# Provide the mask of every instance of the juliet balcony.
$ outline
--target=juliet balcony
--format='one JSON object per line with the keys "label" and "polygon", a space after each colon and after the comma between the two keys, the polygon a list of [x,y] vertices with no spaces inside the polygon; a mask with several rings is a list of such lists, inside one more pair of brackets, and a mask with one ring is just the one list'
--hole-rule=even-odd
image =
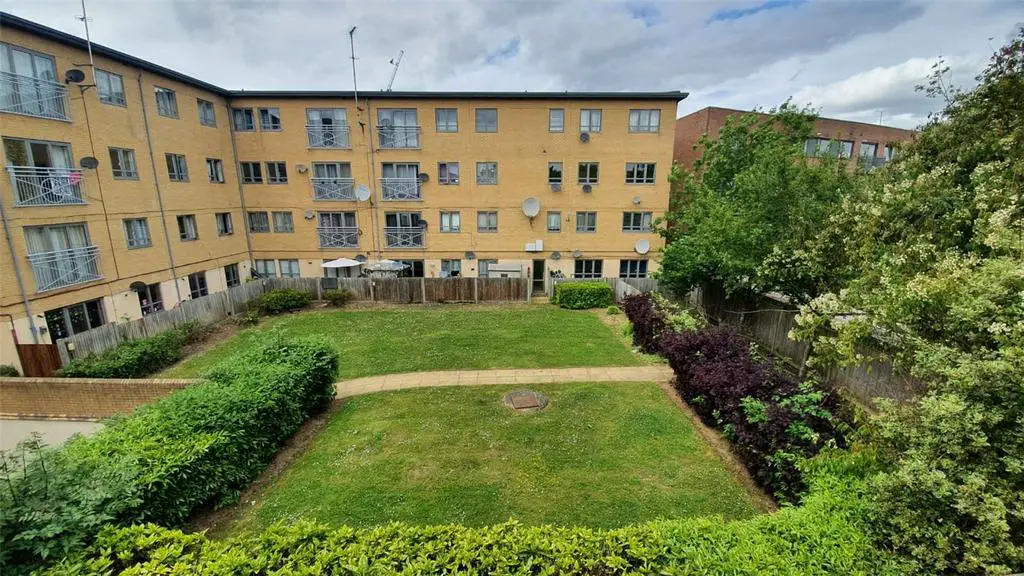
{"label": "juliet balcony", "polygon": [[48,119],[69,121],[67,90],[64,85],[52,81],[0,71],[0,112],[4,112]]}
{"label": "juliet balcony", "polygon": [[83,193],[84,179],[82,171],[78,169],[22,166],[8,166],[8,171],[14,196],[14,207],[37,206],[82,205],[87,204]]}

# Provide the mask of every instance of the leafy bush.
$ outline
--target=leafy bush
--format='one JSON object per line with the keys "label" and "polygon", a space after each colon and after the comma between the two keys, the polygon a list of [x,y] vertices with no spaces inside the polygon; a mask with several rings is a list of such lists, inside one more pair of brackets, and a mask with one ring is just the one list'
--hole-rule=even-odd
{"label": "leafy bush", "polygon": [[266,293],[259,298],[256,305],[260,312],[268,315],[279,314],[284,312],[298,310],[308,306],[311,300],[311,296],[309,292],[294,289],[286,288],[284,289],[276,289]]}
{"label": "leafy bush", "polygon": [[353,293],[349,290],[345,288],[341,288],[339,289],[329,290],[325,291],[323,295],[325,300],[329,302],[330,305],[337,307],[343,307],[353,299]]}
{"label": "leafy bush", "polygon": [[553,302],[564,308],[573,309],[579,309],[602,308],[612,305],[614,300],[611,286],[604,282],[594,281],[596,282],[563,282],[556,285]]}
{"label": "leafy bush", "polygon": [[621,311],[619,307],[615,305],[610,305],[606,310],[607,314],[612,315],[617,315],[621,313]]}
{"label": "leafy bush", "polygon": [[234,317],[234,322],[240,326],[245,327],[250,327],[255,326],[259,323],[260,317],[258,311],[251,309],[240,315]]}
{"label": "leafy bush", "polygon": [[60,449],[35,450],[35,458],[5,458],[0,483],[0,573],[18,573],[59,558],[90,542],[99,524],[147,522],[177,525],[201,507],[218,505],[237,497],[237,491],[257,476],[279,447],[310,415],[326,408],[332,399],[337,357],[328,343],[313,341],[284,341],[272,337],[237,358],[220,365],[208,374],[205,382],[193,385],[110,423],[91,437],[74,439]]}
{"label": "leafy bush", "polygon": [[0,377],[17,377],[21,376],[18,370],[12,365],[5,364],[0,366]]}
{"label": "leafy bush", "polygon": [[68,377],[111,378],[143,378],[160,371],[180,360],[183,346],[202,337],[204,332],[198,323],[189,323],[158,335],[125,343],[101,353],[74,360],[57,371],[57,376]]}
{"label": "leafy bush", "polygon": [[634,327],[633,336],[633,343],[645,353],[656,354],[660,352],[659,338],[667,330],[674,331],[695,330],[707,325],[703,319],[671,302],[655,291],[626,297],[623,303],[624,310]]}

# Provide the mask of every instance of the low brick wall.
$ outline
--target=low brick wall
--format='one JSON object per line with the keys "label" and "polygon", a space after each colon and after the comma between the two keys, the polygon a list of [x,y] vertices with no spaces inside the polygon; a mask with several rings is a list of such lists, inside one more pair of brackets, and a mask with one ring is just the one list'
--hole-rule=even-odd
{"label": "low brick wall", "polygon": [[101,379],[79,378],[0,378],[0,418],[42,418],[97,419],[130,412],[137,407],[154,401],[198,381],[194,379]]}

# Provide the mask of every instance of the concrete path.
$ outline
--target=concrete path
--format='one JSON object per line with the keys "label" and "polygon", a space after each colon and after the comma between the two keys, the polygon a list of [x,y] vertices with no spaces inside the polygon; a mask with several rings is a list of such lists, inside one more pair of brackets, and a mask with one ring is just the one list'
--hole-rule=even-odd
{"label": "concrete path", "polygon": [[568,382],[669,381],[672,377],[671,369],[666,365],[649,365],[647,366],[559,368],[537,369],[503,369],[444,371],[404,373],[361,378],[338,382],[336,388],[336,397],[349,397],[374,392],[426,387],[484,385],[507,384],[535,384]]}

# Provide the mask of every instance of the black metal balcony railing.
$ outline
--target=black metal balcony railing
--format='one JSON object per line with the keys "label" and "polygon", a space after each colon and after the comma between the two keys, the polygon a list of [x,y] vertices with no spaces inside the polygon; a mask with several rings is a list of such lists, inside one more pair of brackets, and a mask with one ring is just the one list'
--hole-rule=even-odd
{"label": "black metal balcony railing", "polygon": [[352,201],[356,200],[354,189],[354,178],[321,178],[315,177],[311,179],[313,185],[314,199],[320,201]]}
{"label": "black metal balcony railing", "polygon": [[98,264],[99,247],[93,246],[84,247],[29,254],[28,259],[31,264],[36,283],[37,293],[102,279]]}
{"label": "black metal balcony railing", "polygon": [[423,229],[419,227],[385,227],[385,243],[387,248],[423,248],[425,234]]}
{"label": "black metal balcony railing", "polygon": [[61,84],[52,81],[25,76],[7,72],[0,72],[0,111],[50,119],[69,120],[68,110],[67,91],[66,87]]}
{"label": "black metal balcony railing", "polygon": [[48,168],[21,166],[9,166],[7,169],[10,176],[11,185],[14,192],[14,206],[27,206],[79,205],[87,204],[83,194],[83,173],[80,169]]}
{"label": "black metal balcony railing", "polygon": [[419,137],[420,133],[420,126],[377,126],[379,148],[384,149],[415,149],[420,147]]}
{"label": "black metal balcony railing", "polygon": [[321,248],[354,248],[358,247],[358,243],[359,231],[357,227],[318,227],[317,230]]}
{"label": "black metal balcony railing", "polygon": [[382,195],[384,200],[422,200],[421,188],[418,178],[381,178],[381,183]]}
{"label": "black metal balcony railing", "polygon": [[350,148],[350,128],[346,125],[325,126],[317,125],[306,125],[307,130],[308,144],[310,148],[339,148],[346,149]]}

